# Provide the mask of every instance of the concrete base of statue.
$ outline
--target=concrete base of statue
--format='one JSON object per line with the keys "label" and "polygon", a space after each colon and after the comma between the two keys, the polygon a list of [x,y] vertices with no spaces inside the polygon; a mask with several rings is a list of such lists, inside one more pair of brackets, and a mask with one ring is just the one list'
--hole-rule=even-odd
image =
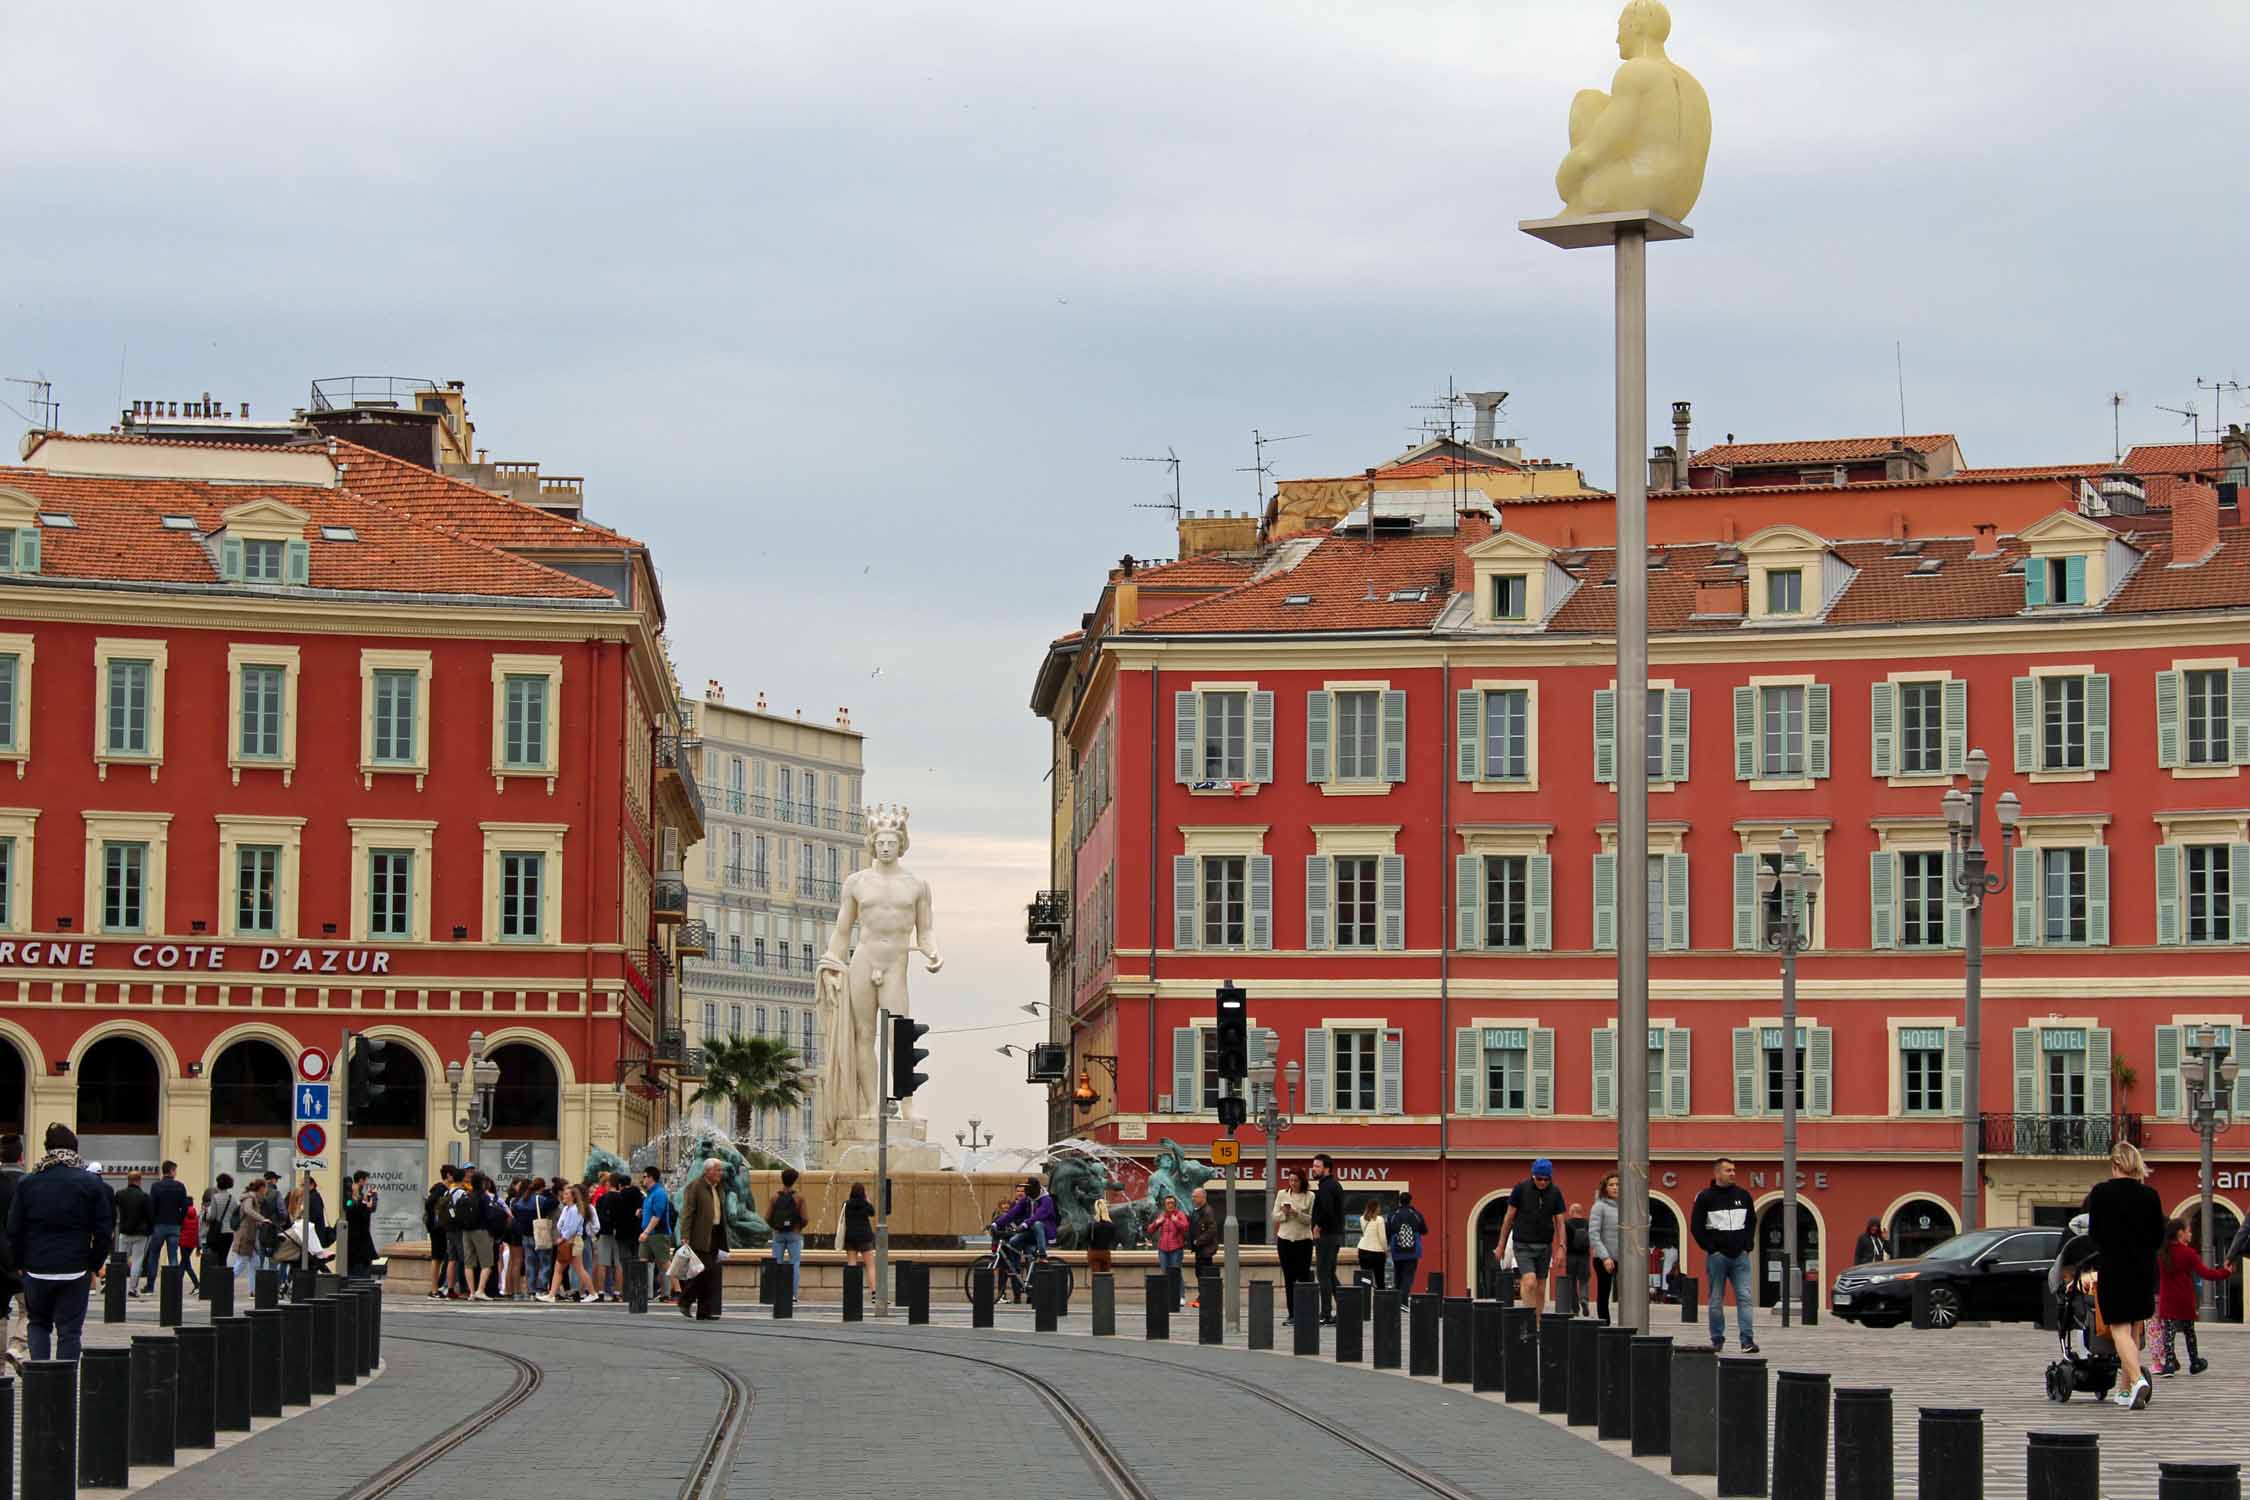
{"label": "concrete base of statue", "polygon": [[[830,1122],[830,1137],[820,1147],[817,1165],[833,1173],[860,1172],[873,1176],[879,1163],[878,1121],[872,1117]],[[945,1165],[938,1149],[927,1141],[927,1123],[918,1117],[900,1116],[889,1123],[888,1166],[891,1173],[939,1170]]]}

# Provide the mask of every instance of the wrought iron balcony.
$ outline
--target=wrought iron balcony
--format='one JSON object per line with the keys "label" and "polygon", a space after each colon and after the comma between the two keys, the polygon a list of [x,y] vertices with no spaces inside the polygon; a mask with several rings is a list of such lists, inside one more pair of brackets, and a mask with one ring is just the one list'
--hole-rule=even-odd
{"label": "wrought iron balcony", "polygon": [[2141,1144],[2143,1116],[2135,1114],[2085,1116],[1999,1113],[1985,1113],[1981,1119],[1982,1150],[1986,1155],[2106,1158],[2116,1144],[2123,1142]]}
{"label": "wrought iron balcony", "polygon": [[683,826],[683,844],[700,841],[705,831],[705,806],[692,768],[699,742],[668,734],[658,738],[656,748],[656,777],[659,796],[670,795],[678,800],[674,819]]}
{"label": "wrought iron balcony", "polygon": [[659,874],[654,883],[652,897],[652,919],[658,926],[685,921],[688,905],[687,887],[681,874],[675,870]]}
{"label": "wrought iron balcony", "polygon": [[711,950],[712,934],[709,925],[700,919],[693,919],[680,924],[675,941],[675,952],[681,959],[706,957]]}
{"label": "wrought iron balcony", "polygon": [[1067,892],[1049,890],[1039,892],[1027,908],[1027,942],[1035,944],[1050,942],[1059,939],[1063,935],[1068,915],[1068,899]]}

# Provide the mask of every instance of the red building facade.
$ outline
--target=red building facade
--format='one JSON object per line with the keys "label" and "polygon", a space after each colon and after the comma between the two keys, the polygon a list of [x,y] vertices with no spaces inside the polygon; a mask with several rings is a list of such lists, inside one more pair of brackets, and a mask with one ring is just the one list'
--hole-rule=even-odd
{"label": "red building facade", "polygon": [[[2026,812],[2007,892],[1987,905],[1982,1089],[1986,1223],[2033,1222],[2076,1204],[2119,1135],[2149,1150],[2169,1209],[2197,1192],[2178,1066],[2193,1025],[2240,1026],[2250,979],[2250,671],[2250,534],[2212,486],[2179,489],[2171,514],[2114,514],[2079,476],[2044,472],[1878,486],[1855,499],[1874,527],[1791,525],[1800,509],[1832,521],[1849,490],[1659,497],[1651,558],[1651,950],[1651,1084],[1655,1241],[1671,1247],[1715,1155],[1734,1156],[1762,1210],[1761,1249],[1779,1251],[1780,976],[1756,879],[1790,828],[1826,879],[1799,972],[1803,1260],[1830,1280],[1870,1217],[1913,1248],[1956,1229],[1962,1128],[1962,906],[1949,893],[1941,797],[1980,747]],[[1385,517],[1378,477],[1376,516],[1273,545],[1188,605],[1141,618],[1139,571],[1114,574],[1085,636],[1059,644],[1050,666],[1070,671],[1081,799],[1090,756],[1109,794],[1078,826],[1077,897],[1074,1040],[1101,1097],[1081,1127],[1131,1153],[1172,1136],[1200,1155],[1215,1131],[1208,1040],[1219,982],[1244,984],[1262,1052],[1302,1072],[1282,1159],[1333,1152],[1351,1190],[1379,1197],[1410,1189],[1435,1230],[1432,1269],[1484,1272],[1507,1190],[1546,1154],[1570,1200],[1588,1202],[1615,1157],[1615,758],[1613,580],[1605,507],[1584,500],[1434,518],[1411,503]],[[2244,1207],[2222,1173],[2222,1228]]]}

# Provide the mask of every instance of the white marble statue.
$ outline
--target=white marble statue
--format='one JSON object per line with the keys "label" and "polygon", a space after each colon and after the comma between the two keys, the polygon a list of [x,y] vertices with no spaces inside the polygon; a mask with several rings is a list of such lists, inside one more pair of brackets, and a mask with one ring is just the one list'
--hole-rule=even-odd
{"label": "white marble statue", "polygon": [[[844,882],[836,924],[818,968],[818,1003],[822,1039],[819,1138],[832,1145],[872,1140],[886,1084],[877,1074],[877,1009],[911,1015],[906,988],[910,955],[920,951],[933,975],[943,967],[934,931],[931,889],[897,862],[909,846],[906,808],[890,806],[867,811],[865,842],[873,863]],[[856,950],[851,947],[855,925],[859,936]]]}

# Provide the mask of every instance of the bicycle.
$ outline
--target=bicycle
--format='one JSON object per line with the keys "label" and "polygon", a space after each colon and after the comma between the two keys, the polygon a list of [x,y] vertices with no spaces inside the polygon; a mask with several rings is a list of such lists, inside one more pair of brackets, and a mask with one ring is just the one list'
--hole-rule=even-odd
{"label": "bicycle", "polygon": [[1004,1239],[995,1248],[980,1255],[964,1267],[962,1289],[964,1301],[973,1301],[975,1274],[981,1267],[992,1270],[995,1299],[1003,1298],[1012,1286],[1020,1298],[1028,1299],[1031,1276],[1034,1266],[1044,1262],[1061,1281],[1061,1305],[1066,1308],[1074,1287],[1074,1275],[1069,1263],[1053,1257],[1037,1258]]}

